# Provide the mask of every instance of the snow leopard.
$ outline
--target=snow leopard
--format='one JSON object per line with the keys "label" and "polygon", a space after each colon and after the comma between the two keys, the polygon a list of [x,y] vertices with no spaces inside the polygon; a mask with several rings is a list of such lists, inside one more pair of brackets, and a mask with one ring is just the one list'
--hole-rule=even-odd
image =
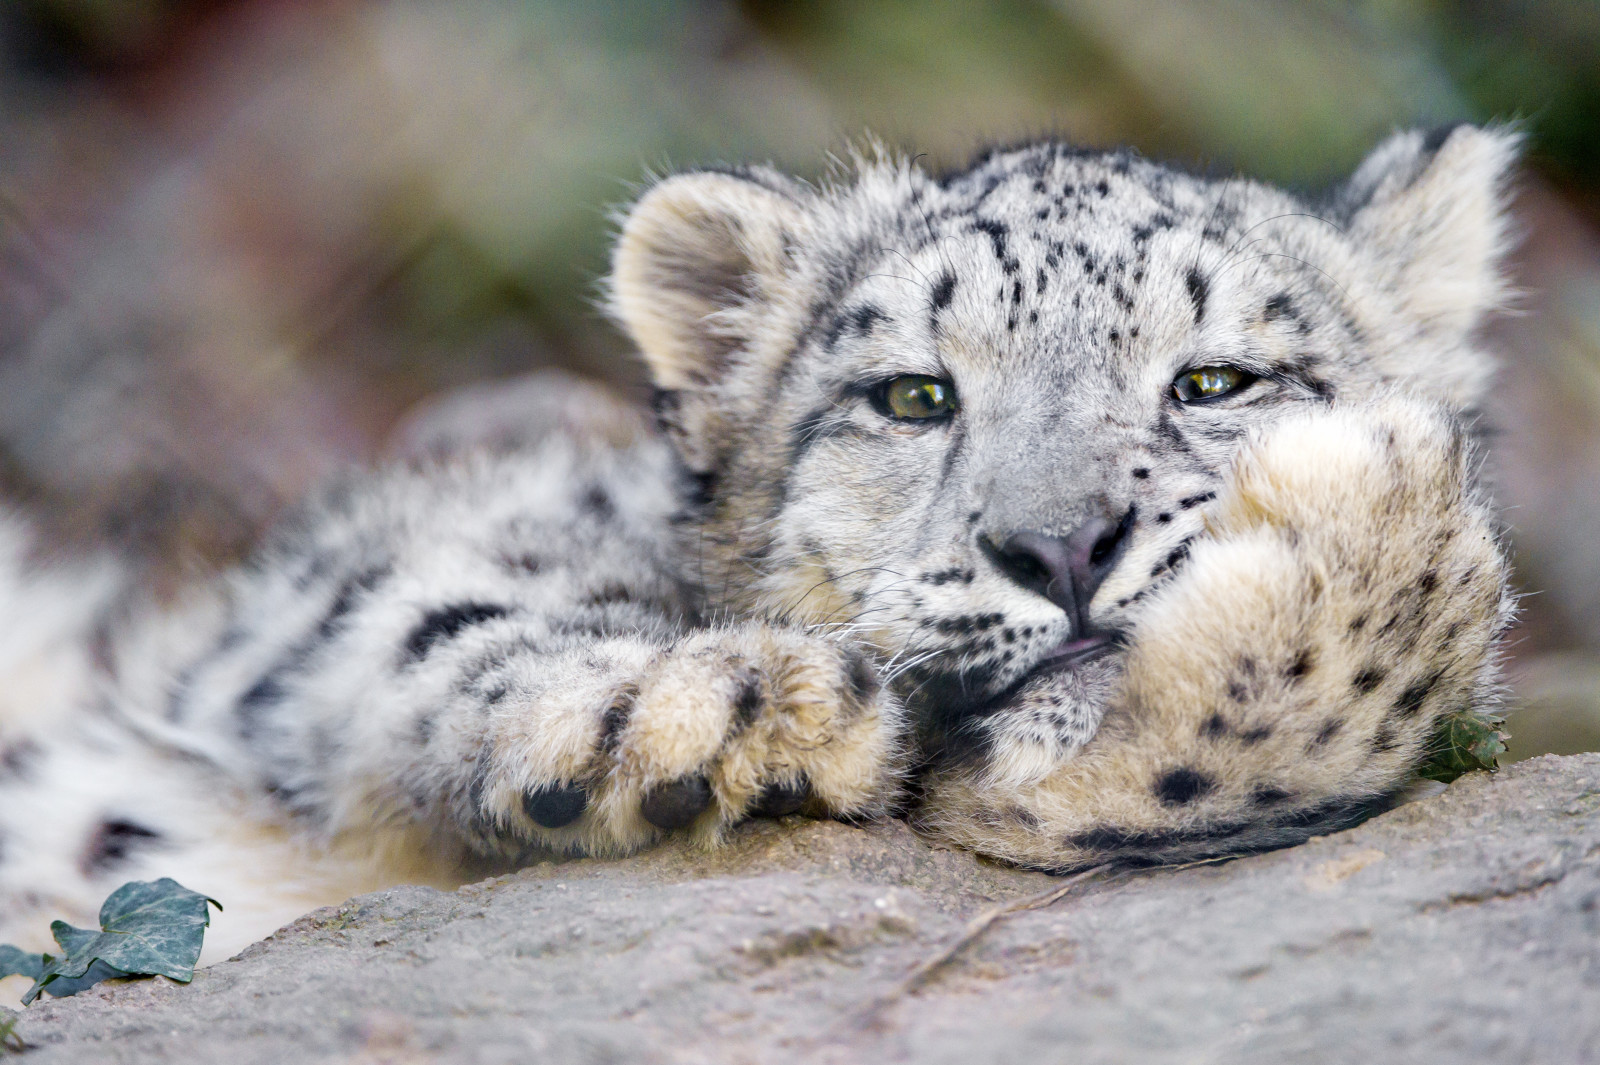
{"label": "snow leopard", "polygon": [[408,460],[342,477],[274,529],[245,564],[155,607],[108,557],[46,565],[22,514],[0,522],[0,940],[37,944],[51,916],[85,923],[108,890],[129,879],[171,876],[226,903],[207,952],[220,957],[312,907],[398,881],[451,885],[546,855],[621,856],[676,834],[709,846],[749,817],[904,818],[929,837],[1036,870],[1185,862],[1288,845],[1362,821],[1409,786],[1441,720],[1498,700],[1497,649],[1513,614],[1506,548],[1481,470],[1480,409],[1493,367],[1476,327],[1507,299],[1508,187],[1519,145],[1515,130],[1467,125],[1393,134],[1332,191],[1314,196],[1046,139],[993,150],[948,173],[870,146],[830,179],[810,184],[765,166],[685,171],[654,181],[620,217],[605,301],[656,386],[649,412],[572,379],[540,378],[526,418],[488,442],[441,434]]}

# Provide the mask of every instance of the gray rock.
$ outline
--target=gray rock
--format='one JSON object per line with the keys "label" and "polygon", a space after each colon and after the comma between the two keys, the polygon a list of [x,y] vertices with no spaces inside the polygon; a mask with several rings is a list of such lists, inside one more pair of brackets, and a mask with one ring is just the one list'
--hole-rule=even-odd
{"label": "gray rock", "polygon": [[1540,758],[1460,780],[1440,795],[1400,807],[1362,826],[1294,849],[1222,863],[1086,882],[1054,904],[1004,917],[914,993],[890,996],[908,973],[952,942],[974,914],[1062,883],[927,845],[898,824],[863,828],[793,821],[749,826],[716,854],[669,846],[628,861],[552,861],[450,893],[417,887],[381,892],[313,913],[181,986],[160,979],[118,982],[29,1009],[18,1026],[30,1065],[60,1062],[466,1062],[828,1062],[1225,1063],[1583,1062],[1600,1057],[1600,754]]}

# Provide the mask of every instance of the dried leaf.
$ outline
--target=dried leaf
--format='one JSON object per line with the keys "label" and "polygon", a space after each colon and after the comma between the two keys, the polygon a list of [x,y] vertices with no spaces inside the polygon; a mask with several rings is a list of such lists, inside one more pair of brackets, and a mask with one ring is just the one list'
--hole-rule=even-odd
{"label": "dried leaf", "polygon": [[1497,766],[1499,756],[1505,752],[1509,734],[1502,731],[1504,718],[1483,711],[1467,709],[1442,719],[1432,739],[1427,760],[1419,770],[1419,775],[1427,779],[1449,783],[1465,773],[1475,770],[1493,771]]}

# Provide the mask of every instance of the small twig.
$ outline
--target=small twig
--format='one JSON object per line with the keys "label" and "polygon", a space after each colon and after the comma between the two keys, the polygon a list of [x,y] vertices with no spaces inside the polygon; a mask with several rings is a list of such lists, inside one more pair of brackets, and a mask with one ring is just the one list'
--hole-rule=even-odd
{"label": "small twig", "polygon": [[920,963],[894,987],[871,1002],[849,1025],[855,1029],[875,1029],[881,1027],[881,1015],[889,1006],[921,989],[1001,919],[1016,913],[1044,908],[1056,902],[1082,883],[1107,871],[1111,865],[1099,865],[1069,877],[1063,883],[1046,891],[988,908],[970,921],[962,933],[936,954]]}

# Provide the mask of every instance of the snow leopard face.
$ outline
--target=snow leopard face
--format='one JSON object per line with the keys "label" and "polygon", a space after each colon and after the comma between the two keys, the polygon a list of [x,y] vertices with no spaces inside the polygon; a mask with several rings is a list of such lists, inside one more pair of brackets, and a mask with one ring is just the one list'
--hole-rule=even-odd
{"label": "snow leopard face", "polygon": [[1049,142],[988,154],[967,170],[940,178],[883,158],[862,163],[852,183],[816,192],[766,170],[681,175],[655,188],[628,218],[615,262],[614,307],[653,365],[663,421],[704,491],[691,527],[711,604],[850,626],[890,659],[930,741],[947,743],[997,709],[1031,708],[1037,725],[1068,746],[1088,741],[1118,670],[1118,646],[1148,593],[1182,563],[1220,481],[1248,434],[1310,405],[1363,398],[1398,383],[1462,409],[1476,402],[1488,366],[1466,335],[1498,290],[1488,251],[1500,243],[1498,215],[1483,202],[1510,153],[1511,138],[1465,128],[1393,137],[1334,195],[1313,205],[1261,183],[1193,177],[1124,153],[1087,153]]}

